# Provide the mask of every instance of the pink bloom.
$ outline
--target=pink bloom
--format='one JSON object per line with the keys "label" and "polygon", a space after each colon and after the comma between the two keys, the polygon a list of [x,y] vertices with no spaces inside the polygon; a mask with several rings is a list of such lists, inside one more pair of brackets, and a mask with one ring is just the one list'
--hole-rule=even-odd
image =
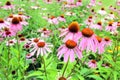
{"label": "pink bloom", "polygon": [[104,47],[109,46],[110,46],[112,41],[111,41],[109,37],[105,37],[103,41],[103,43]]}
{"label": "pink bloom", "polygon": [[80,29],[78,22],[73,22],[68,26],[69,27],[65,29],[61,32],[60,37],[64,37],[64,36],[66,37],[62,40],[65,42],[69,39],[71,40],[78,41],[78,38],[79,40],[81,36],[81,32],[79,32],[79,27]]}
{"label": "pink bloom", "polygon": [[40,29],[37,31],[41,33],[41,37],[45,38],[50,36],[52,32],[52,31],[45,28],[41,29]]}
{"label": "pink bloom", "polygon": [[91,6],[95,6],[96,2],[96,0],[90,0],[90,4]]}
{"label": "pink bloom", "polygon": [[15,33],[11,30],[8,28],[4,28],[2,32],[0,34],[2,37],[8,37],[15,36],[17,34]]}
{"label": "pink bloom", "polygon": [[86,48],[86,51],[90,51],[91,49],[92,52],[96,52],[97,44],[97,40],[93,31],[89,28],[84,28],[82,31],[82,38],[80,42],[79,47],[81,50],[85,50]]}
{"label": "pink bloom", "polygon": [[13,39],[6,42],[7,47],[9,44],[9,46],[13,46],[16,42],[16,41],[17,40]]}
{"label": "pink bloom", "polygon": [[104,8],[100,8],[102,9],[97,12],[101,15],[106,15],[107,13]]}
{"label": "pink bloom", "polygon": [[74,0],[67,0],[67,3],[72,4],[70,3],[74,3]]}
{"label": "pink bloom", "polygon": [[22,30],[22,24],[21,26],[20,21],[18,17],[14,17],[12,20],[12,22],[10,26],[10,30],[11,30],[16,33],[17,33],[17,32]]}
{"label": "pink bloom", "polygon": [[67,62],[69,58],[72,63],[75,59],[75,54],[74,56],[75,52],[79,59],[82,58],[82,52],[78,47],[77,43],[75,41],[71,40],[67,40],[64,45],[60,46],[58,49],[58,54],[57,55],[59,59],[63,56],[61,55],[64,55],[64,61]]}
{"label": "pink bloom", "polygon": [[10,1],[7,1],[5,5],[4,7],[3,5],[3,8],[9,10],[9,9],[13,9],[14,7],[11,3]]}
{"label": "pink bloom", "polygon": [[97,66],[97,65],[95,60],[91,60],[88,62],[88,66],[91,68],[96,68]]}
{"label": "pink bloom", "polygon": [[9,28],[9,23],[5,21],[2,19],[0,19],[0,29],[5,28],[5,27]]}
{"label": "pink bloom", "polygon": [[100,6],[101,4],[102,6],[102,2],[100,0],[97,4]]}
{"label": "pink bloom", "polygon": [[76,6],[82,6],[82,0],[78,0],[76,3]]}
{"label": "pink bloom", "polygon": [[97,46],[98,50],[98,54],[102,54],[103,53],[105,49],[104,42],[102,38],[98,36],[96,36],[97,42],[98,40]]}
{"label": "pink bloom", "polygon": [[102,30],[102,22],[100,21],[96,24],[89,27],[92,28]]}
{"label": "pink bloom", "polygon": [[117,23],[113,22],[109,22],[107,28],[106,26],[106,31],[108,31],[113,32],[117,30]]}
{"label": "pink bloom", "polygon": [[62,16],[58,17],[58,20],[64,22],[66,22],[66,18],[65,20],[64,15],[60,15]]}
{"label": "pink bloom", "polygon": [[47,4],[51,4],[52,2],[52,0],[44,0]]}
{"label": "pink bloom", "polygon": [[59,23],[57,17],[56,19],[53,15],[52,17],[47,19],[49,23],[57,25]]}
{"label": "pink bloom", "polygon": [[32,56],[30,53],[28,54],[26,54],[26,59],[30,59]]}
{"label": "pink bloom", "polygon": [[43,40],[39,40],[39,42],[38,42],[34,45],[33,46],[32,50],[31,48],[31,53],[29,54],[34,55],[36,54],[37,58],[41,53],[41,56],[45,55],[45,53],[46,55],[48,51],[48,53],[52,52],[50,48],[54,46],[49,43],[44,42]]}

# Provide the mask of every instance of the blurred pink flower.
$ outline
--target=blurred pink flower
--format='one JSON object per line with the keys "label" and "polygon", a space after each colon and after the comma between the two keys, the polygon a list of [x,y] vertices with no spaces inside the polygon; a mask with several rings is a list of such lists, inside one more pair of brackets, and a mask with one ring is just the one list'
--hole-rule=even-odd
{"label": "blurred pink flower", "polygon": [[64,22],[66,22],[66,18],[65,20],[64,15],[60,15],[62,16],[58,17],[58,20]]}
{"label": "blurred pink flower", "polygon": [[82,6],[82,0],[77,0],[76,5],[77,6]]}
{"label": "blurred pink flower", "polygon": [[46,41],[40,40],[39,39],[39,43],[38,41],[35,45],[34,44],[32,50],[31,48],[31,53],[30,53],[32,56],[36,54],[36,58],[37,57],[40,55],[42,56],[48,53],[47,52],[49,53],[52,52],[50,48],[54,47],[53,46],[52,44],[48,43],[44,42]]}
{"label": "blurred pink flower", "polygon": [[14,5],[12,5],[10,1],[7,1],[5,5],[2,7],[7,10],[14,9]]}
{"label": "blurred pink flower", "polygon": [[59,59],[63,56],[61,55],[64,55],[64,61],[67,62],[68,60],[69,58],[72,63],[75,59],[75,55],[73,54],[76,54],[79,59],[82,58],[82,52],[78,47],[77,43],[75,41],[71,40],[68,40],[64,43],[66,44],[61,45],[58,49],[58,54],[57,55]]}
{"label": "blurred pink flower", "polygon": [[82,36],[80,31],[79,33],[79,27],[80,29],[78,22],[73,22],[69,24],[71,25],[68,26],[68,28],[64,29],[65,30],[61,31],[60,37],[64,37],[63,41],[65,42],[69,39],[76,41],[78,41],[78,38],[79,40],[81,36]]}
{"label": "blurred pink flower", "polygon": [[5,21],[2,19],[0,19],[0,29],[5,28],[5,27],[9,28],[10,23]]}
{"label": "blurred pink flower", "polygon": [[22,26],[18,17],[14,17],[12,20],[11,24],[10,25],[10,30],[11,30],[16,33],[17,33],[17,32],[22,30]]}
{"label": "blurred pink flower", "polygon": [[85,48],[87,52],[88,51],[96,52],[97,48],[97,40],[93,31],[94,30],[92,30],[89,28],[84,28],[82,31],[82,37],[80,42],[79,47],[81,50],[85,50]]}
{"label": "blurred pink flower", "polygon": [[88,66],[91,68],[96,68],[97,66],[97,62],[95,60],[91,60],[88,62]]}

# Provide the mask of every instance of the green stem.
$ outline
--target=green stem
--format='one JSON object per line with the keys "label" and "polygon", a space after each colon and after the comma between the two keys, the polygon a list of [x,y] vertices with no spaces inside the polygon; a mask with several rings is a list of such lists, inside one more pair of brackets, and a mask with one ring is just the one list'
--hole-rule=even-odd
{"label": "green stem", "polygon": [[68,60],[63,71],[62,76],[63,77],[67,68],[69,62],[69,58]]}
{"label": "green stem", "polygon": [[48,80],[47,77],[46,66],[46,65],[45,61],[44,56],[42,56],[43,60],[44,69],[46,78],[46,80]]}
{"label": "green stem", "polygon": [[70,77],[74,70],[76,66],[79,62],[79,59],[77,59],[76,63],[73,67],[71,71],[68,75],[67,78]]}

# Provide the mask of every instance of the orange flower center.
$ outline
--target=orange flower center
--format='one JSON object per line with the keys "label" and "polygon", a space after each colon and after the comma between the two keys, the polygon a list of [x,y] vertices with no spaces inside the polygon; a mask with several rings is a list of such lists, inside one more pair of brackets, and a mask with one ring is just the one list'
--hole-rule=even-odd
{"label": "orange flower center", "polygon": [[66,78],[62,77],[60,77],[59,80],[68,80]]}
{"label": "orange flower center", "polygon": [[105,41],[109,41],[111,39],[109,37],[105,37],[104,39]]}
{"label": "orange flower center", "polygon": [[106,10],[103,8],[101,8],[101,10]]}
{"label": "orange flower center", "polygon": [[90,37],[94,34],[93,30],[92,30],[89,28],[84,28],[82,31],[82,35],[86,37]]}
{"label": "orange flower center", "polygon": [[15,43],[13,41],[9,41],[9,43]]}
{"label": "orange flower center", "polygon": [[12,33],[10,31],[6,31],[5,33],[6,35],[10,35]]}
{"label": "orange flower center", "polygon": [[72,22],[69,26],[68,28],[70,32],[75,33],[77,33],[79,30],[79,26],[78,22]]}
{"label": "orange flower center", "polygon": [[7,6],[10,6],[11,4],[10,0],[9,2],[8,0],[6,3]]}
{"label": "orange flower center", "polygon": [[33,40],[35,43],[39,42],[39,40],[40,39],[36,38]]}
{"label": "orange flower center", "polygon": [[45,46],[45,42],[38,42],[37,45],[40,49],[41,48]]}
{"label": "orange flower center", "polygon": [[20,41],[25,41],[25,39],[26,38],[22,37],[21,36]]}
{"label": "orange flower center", "polygon": [[89,16],[89,19],[92,19],[92,16]]}
{"label": "orange flower center", "polygon": [[43,31],[47,31],[47,29],[45,28],[43,28]]}
{"label": "orange flower center", "polygon": [[4,23],[4,20],[2,19],[0,19],[0,23]]}
{"label": "orange flower center", "polygon": [[20,22],[22,22],[24,20],[20,17],[18,17]]}
{"label": "orange flower center", "polygon": [[95,60],[91,60],[91,62],[95,64],[97,62]]}
{"label": "orange flower center", "polygon": [[77,45],[77,43],[75,41],[71,40],[67,40],[65,43],[66,47],[72,49],[76,47]]}
{"label": "orange flower center", "polygon": [[10,13],[9,18],[13,18],[13,14],[11,14]]}
{"label": "orange flower center", "polygon": [[78,2],[82,2],[82,0],[78,0]]}
{"label": "orange flower center", "polygon": [[20,21],[18,17],[14,17],[12,20],[12,24],[16,24],[14,25],[19,24]]}
{"label": "orange flower center", "polygon": [[21,12],[19,12],[18,15],[23,15],[23,13]]}
{"label": "orange flower center", "polygon": [[102,38],[98,36],[96,36],[96,38],[100,44],[101,40],[102,42]]}
{"label": "orange flower center", "polygon": [[100,20],[97,24],[101,26],[102,24],[102,22]]}
{"label": "orange flower center", "polygon": [[107,24],[110,26],[112,26],[113,22],[114,21],[111,21]]}
{"label": "orange flower center", "polygon": [[64,18],[64,15],[59,16],[62,18]]}
{"label": "orange flower center", "polygon": [[54,19],[55,17],[56,16],[51,16],[51,19]]}

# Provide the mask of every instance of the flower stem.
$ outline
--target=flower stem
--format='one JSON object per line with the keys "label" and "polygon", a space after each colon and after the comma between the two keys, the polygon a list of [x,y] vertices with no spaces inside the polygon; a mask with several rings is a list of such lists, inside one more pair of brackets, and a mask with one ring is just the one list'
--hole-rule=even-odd
{"label": "flower stem", "polygon": [[71,71],[68,75],[67,78],[70,77],[74,70],[79,61],[79,59],[77,59],[76,63],[73,67]]}
{"label": "flower stem", "polygon": [[67,68],[69,62],[69,58],[68,60],[63,71],[62,76],[63,77]]}
{"label": "flower stem", "polygon": [[47,77],[46,66],[44,56],[42,57],[43,61],[44,68],[46,79],[47,80],[48,80]]}

